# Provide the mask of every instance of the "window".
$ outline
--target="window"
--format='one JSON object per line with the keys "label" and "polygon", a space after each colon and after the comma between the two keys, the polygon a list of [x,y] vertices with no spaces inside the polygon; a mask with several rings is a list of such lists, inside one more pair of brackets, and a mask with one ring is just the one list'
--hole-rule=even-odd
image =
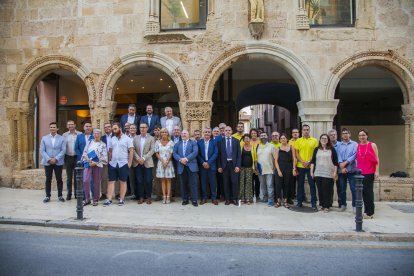
{"label": "window", "polygon": [[161,30],[168,30],[191,29],[203,29],[206,27],[207,9],[207,0],[161,0],[160,10],[160,20]]}
{"label": "window", "polygon": [[354,26],[355,22],[355,0],[305,0],[305,7],[307,15],[309,19],[309,24],[312,26],[341,26],[345,27],[350,26]]}

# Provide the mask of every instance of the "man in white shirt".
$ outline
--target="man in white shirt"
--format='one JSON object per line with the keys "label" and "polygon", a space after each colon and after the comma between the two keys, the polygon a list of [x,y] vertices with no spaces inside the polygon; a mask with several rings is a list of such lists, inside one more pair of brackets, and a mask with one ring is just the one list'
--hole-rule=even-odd
{"label": "man in white shirt", "polygon": [[68,131],[63,134],[66,144],[66,153],[64,159],[65,166],[66,170],[67,182],[66,180],[67,188],[67,195],[66,200],[71,200],[72,194],[72,190],[73,190],[76,198],[76,194],[75,192],[76,188],[75,183],[75,177],[76,157],[75,144],[77,136],[82,132],[77,131],[75,122],[72,120],[68,120],[67,125]]}
{"label": "man in white shirt", "polygon": [[[134,200],[136,199],[135,195],[136,179],[135,171],[132,165],[129,170],[129,175],[127,183],[127,191],[126,196],[128,196],[132,195],[131,199]],[[135,124],[131,124],[129,127],[129,132],[128,136],[132,142],[137,135],[137,127]]]}
{"label": "man in white shirt", "polygon": [[107,198],[104,203],[104,206],[108,206],[112,204],[112,200],[114,189],[115,181],[119,180],[120,184],[120,196],[118,205],[122,207],[125,203],[124,200],[126,192],[127,180],[129,173],[129,168],[131,167],[133,158],[133,145],[131,139],[122,132],[120,123],[114,123],[112,128],[113,132],[113,136],[110,141],[109,155],[108,176],[109,179],[107,191]]}
{"label": "man in white shirt", "polygon": [[273,176],[274,172],[275,147],[270,143],[268,143],[268,135],[264,132],[260,134],[260,140],[261,142],[258,146],[256,151],[257,155],[256,167],[259,171],[260,187],[260,198],[262,202],[267,202],[269,207],[273,206],[274,198]]}
{"label": "man in white shirt", "polygon": [[[102,178],[101,185],[101,194],[100,200],[105,200],[106,198],[108,182],[108,165],[106,164],[104,165],[103,166]],[[112,124],[110,123],[105,123],[104,126],[104,135],[102,135],[101,140],[106,144],[107,150],[108,152],[109,150],[109,146],[110,140],[112,136]],[[115,185],[115,193],[118,194],[119,192],[119,185]]]}

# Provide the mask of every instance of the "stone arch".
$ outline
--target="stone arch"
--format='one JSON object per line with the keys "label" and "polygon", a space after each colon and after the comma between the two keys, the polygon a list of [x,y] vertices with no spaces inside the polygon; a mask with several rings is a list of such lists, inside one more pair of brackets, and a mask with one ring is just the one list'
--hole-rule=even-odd
{"label": "stone arch", "polygon": [[84,81],[87,88],[90,105],[95,101],[96,93],[94,82],[95,77],[87,68],[74,58],[62,55],[47,55],[49,56],[38,57],[28,64],[18,77],[15,84],[15,91],[13,100],[20,102],[28,102],[30,91],[34,83],[51,71],[58,69],[64,69],[72,72],[82,79]]}
{"label": "stone arch", "polygon": [[114,87],[117,81],[122,75],[125,72],[129,69],[137,65],[148,65],[157,68],[166,73],[172,78],[177,87],[180,99],[180,101],[185,101],[189,100],[188,78],[179,67],[179,63],[175,61],[171,58],[163,54],[155,52],[150,52],[135,52],[119,58],[112,62],[108,69],[104,73],[100,81],[99,86],[98,103],[105,107],[104,101],[112,101],[115,95]]}
{"label": "stone arch", "polygon": [[344,60],[335,66],[326,83],[327,83],[325,93],[326,99],[334,99],[335,90],[340,80],[348,73],[357,68],[367,66],[375,66],[383,68],[389,71],[394,76],[402,91],[405,104],[413,103],[414,94],[409,92],[414,90],[414,67],[406,60],[398,55],[394,51],[391,50],[387,51],[374,51],[362,52],[355,55]]}
{"label": "stone arch", "polygon": [[314,81],[309,67],[302,59],[289,50],[279,45],[275,44],[259,42],[254,42],[232,48],[226,51],[212,62],[202,80],[200,90],[200,99],[207,101],[211,100],[213,92],[214,86],[220,75],[234,63],[243,58],[250,57],[261,58],[275,62],[290,74],[298,85],[301,97],[301,100],[311,99],[315,99],[317,95]]}

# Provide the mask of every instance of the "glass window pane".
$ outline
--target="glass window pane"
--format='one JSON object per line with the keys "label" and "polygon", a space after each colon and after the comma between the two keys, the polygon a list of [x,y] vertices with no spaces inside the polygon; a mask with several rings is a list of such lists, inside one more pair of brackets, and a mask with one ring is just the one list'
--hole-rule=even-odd
{"label": "glass window pane", "polygon": [[184,29],[205,28],[206,23],[207,7],[206,0],[161,0],[161,30]]}
{"label": "glass window pane", "polygon": [[310,25],[316,26],[321,25],[351,26],[353,26],[355,17],[354,13],[355,9],[354,5],[356,0],[305,0],[305,6],[310,23]]}

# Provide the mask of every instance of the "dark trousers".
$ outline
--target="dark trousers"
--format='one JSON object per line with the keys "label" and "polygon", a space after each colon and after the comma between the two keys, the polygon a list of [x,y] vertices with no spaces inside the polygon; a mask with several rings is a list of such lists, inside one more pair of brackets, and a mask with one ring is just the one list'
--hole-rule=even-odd
{"label": "dark trousers", "polygon": [[206,169],[201,166],[200,169],[201,183],[202,199],[207,199],[208,197],[208,190],[207,181],[209,184],[211,195],[211,199],[214,200],[217,198],[216,185],[216,170],[212,170],[211,168],[207,169]]}
{"label": "dark trousers", "polygon": [[[339,179],[335,181],[334,182],[334,186],[336,186],[337,198],[338,203],[338,207],[341,207],[341,205],[344,205],[346,206],[346,202],[345,200],[345,204],[342,204],[341,201],[341,188],[340,181]],[[330,207],[334,206],[333,205],[334,189],[332,189],[332,193],[330,199]]]}
{"label": "dark trousers", "polygon": [[315,180],[318,187],[319,200],[320,204],[323,208],[329,208],[331,205],[331,194],[333,193],[333,189],[334,181],[332,178],[320,177],[315,177]]}
{"label": "dark trousers", "polygon": [[[73,191],[75,192],[76,188],[75,179],[75,174],[76,160],[76,156],[73,156],[65,155],[64,161],[65,163],[66,173],[67,179],[66,183],[67,187],[67,194],[70,195],[72,194],[72,190]],[[73,184],[73,189],[72,188],[72,182]]]}
{"label": "dark trousers", "polygon": [[302,204],[304,200],[305,196],[304,184],[305,180],[305,176],[307,176],[307,178],[310,188],[311,197],[311,201],[312,207],[316,207],[317,198],[316,195],[316,190],[315,183],[313,179],[310,174],[310,169],[308,168],[298,168],[299,173],[297,187],[297,198],[298,204]]}
{"label": "dark trousers", "polygon": [[252,189],[254,193],[255,198],[256,197],[259,197],[260,193],[260,183],[259,176],[254,173],[253,172],[252,179]]}
{"label": "dark trousers", "polygon": [[292,175],[292,179],[290,188],[289,190],[289,194],[288,198],[291,200],[295,199],[296,193],[297,177]]}
{"label": "dark trousers", "polygon": [[223,178],[223,174],[221,173],[216,172],[217,184],[217,198],[225,197],[224,196],[224,189]]}
{"label": "dark trousers", "polygon": [[191,193],[191,198],[192,202],[197,202],[198,198],[198,187],[196,178],[198,178],[198,174],[195,172],[191,172],[191,170],[187,167],[189,166],[184,166],[183,173],[179,174],[180,182],[180,187],[182,199],[184,201],[188,201],[189,199],[189,189]]}
{"label": "dark trousers", "polygon": [[151,199],[152,191],[152,168],[147,168],[143,165],[138,165],[134,168],[135,172],[136,182],[135,191],[135,195],[138,199],[143,198],[147,199]]}
{"label": "dark trousers", "polygon": [[235,167],[232,161],[228,161],[226,166],[223,170],[223,180],[224,192],[225,200],[238,200],[239,194],[239,174],[235,173],[234,171]]}
{"label": "dark trousers", "polygon": [[62,174],[62,170],[63,166],[54,164],[55,165],[50,165],[43,167],[45,168],[45,172],[46,178],[45,187],[46,197],[51,197],[51,185],[53,173],[54,171],[56,177],[58,193],[58,197],[62,196],[63,185]]}
{"label": "dark trousers", "polygon": [[367,215],[372,216],[374,213],[375,206],[374,203],[374,193],[373,189],[374,185],[374,178],[375,178],[374,174],[369,174],[365,175],[362,176],[364,176],[363,183],[363,195],[364,207],[364,211]]}
{"label": "dark trousers", "polygon": [[293,176],[290,168],[289,168],[285,170],[281,170],[283,176],[281,177],[278,176],[277,172],[275,173],[276,189],[276,199],[281,199],[282,197],[282,191],[283,193],[283,198],[287,200],[290,196],[290,191],[292,184],[293,180]]}

